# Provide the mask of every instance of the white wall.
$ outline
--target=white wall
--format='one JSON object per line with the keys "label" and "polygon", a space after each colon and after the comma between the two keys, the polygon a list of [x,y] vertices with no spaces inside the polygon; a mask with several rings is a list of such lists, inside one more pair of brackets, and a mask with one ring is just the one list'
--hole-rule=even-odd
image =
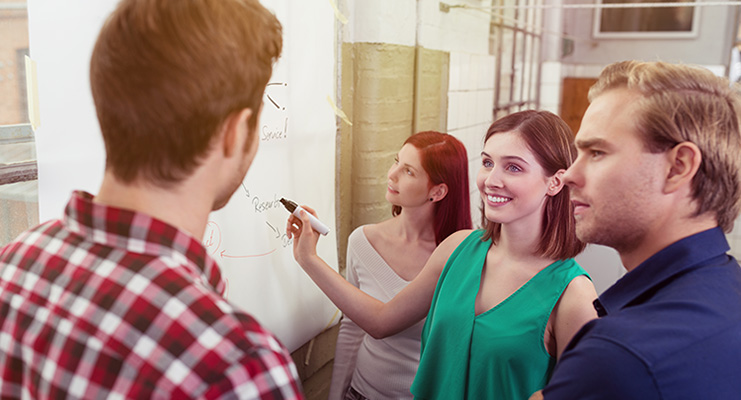
{"label": "white wall", "polygon": [[[450,52],[447,127],[448,132],[463,142],[467,149],[469,160],[469,178],[471,185],[471,207],[475,225],[480,224],[480,196],[475,184],[475,178],[480,166],[480,154],[483,143],[483,137],[492,121],[492,110],[494,102],[495,76],[495,57],[489,53],[489,35],[491,18],[489,12],[478,9],[452,8],[447,12],[441,11],[439,1],[421,0],[418,4],[418,43],[426,48]],[[491,6],[491,0],[470,0],[464,3],[474,7],[487,8]]]}
{"label": "white wall", "polygon": [[435,0],[419,0],[418,5],[418,14],[419,18],[417,22],[418,34],[418,44],[426,48],[452,52],[463,52],[473,54],[489,54],[489,41],[490,21],[489,10],[482,10],[491,6],[491,0],[475,0],[447,2],[453,4],[463,4],[471,6],[471,8],[452,8],[447,11],[440,10],[440,2]]}
{"label": "white wall", "polygon": [[[563,58],[563,62],[573,64],[599,64],[603,65],[622,60],[633,59],[648,61],[660,60],[670,62],[679,62],[703,65],[727,65],[735,32],[734,28],[736,7],[730,6],[707,6],[698,8],[700,21],[697,37],[682,39],[594,39],[592,33],[595,9],[563,10],[563,33],[574,39],[574,52]],[[579,0],[566,0],[566,4],[578,4],[583,2]]]}
{"label": "white wall", "polygon": [[342,11],[351,22],[343,26],[343,40],[347,42],[388,43],[409,46],[415,46],[416,39],[417,0],[345,0],[342,4]]}

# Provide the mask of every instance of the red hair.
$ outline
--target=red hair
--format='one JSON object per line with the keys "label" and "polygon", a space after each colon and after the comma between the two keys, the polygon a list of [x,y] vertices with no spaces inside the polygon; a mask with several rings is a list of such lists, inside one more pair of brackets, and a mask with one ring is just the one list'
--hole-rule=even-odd
{"label": "red hair", "polygon": [[[434,228],[436,244],[440,243],[451,234],[459,230],[472,228],[470,208],[468,170],[468,159],[465,147],[459,140],[449,134],[432,131],[424,131],[411,136],[403,143],[412,145],[420,151],[421,165],[430,178],[430,187],[444,182],[448,187],[447,195],[441,200],[435,203],[434,220]],[[402,208],[395,204],[392,208],[392,216],[400,215]]]}

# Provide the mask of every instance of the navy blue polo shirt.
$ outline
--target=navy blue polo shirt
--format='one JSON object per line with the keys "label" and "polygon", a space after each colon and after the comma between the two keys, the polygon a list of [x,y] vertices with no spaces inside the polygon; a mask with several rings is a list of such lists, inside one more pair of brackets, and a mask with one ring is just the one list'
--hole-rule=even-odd
{"label": "navy blue polo shirt", "polygon": [[546,400],[569,399],[693,399],[741,399],[741,269],[735,259],[726,253],[729,247],[721,228],[714,228],[685,238],[656,253],[605,291],[594,303],[601,317],[586,324],[573,339],[561,357],[543,394]]}

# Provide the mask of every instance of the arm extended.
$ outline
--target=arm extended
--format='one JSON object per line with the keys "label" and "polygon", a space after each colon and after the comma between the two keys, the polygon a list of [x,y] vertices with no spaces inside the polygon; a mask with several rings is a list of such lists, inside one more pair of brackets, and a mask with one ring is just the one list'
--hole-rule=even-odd
{"label": "arm extended", "polygon": [[[294,239],[294,257],[308,275],[344,314],[374,338],[382,338],[398,333],[424,318],[428,312],[437,281],[449,256],[466,235],[467,231],[460,231],[450,236],[437,247],[418,276],[389,302],[384,303],[365,293],[348,282],[315,253],[319,234],[311,228],[305,211],[300,218],[291,215],[287,221],[287,234]],[[314,213],[310,207],[302,207],[309,212]]]}

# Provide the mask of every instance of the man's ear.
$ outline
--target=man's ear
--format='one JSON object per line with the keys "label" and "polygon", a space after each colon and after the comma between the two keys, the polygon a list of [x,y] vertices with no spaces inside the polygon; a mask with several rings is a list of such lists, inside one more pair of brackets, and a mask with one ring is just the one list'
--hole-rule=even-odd
{"label": "man's ear", "polygon": [[444,182],[439,184],[435,185],[430,189],[429,194],[431,201],[436,202],[441,200],[445,198],[449,190],[448,186]]}
{"label": "man's ear", "polygon": [[252,115],[252,110],[248,108],[244,108],[230,114],[223,123],[221,135],[224,155],[229,158],[235,154],[240,154],[244,152],[245,143],[249,135],[249,120]]}
{"label": "man's ear", "polygon": [[666,180],[664,187],[664,192],[669,193],[673,192],[685,185],[689,185],[696,174],[702,161],[702,154],[698,146],[691,142],[685,141],[676,145],[667,152],[669,167]]}
{"label": "man's ear", "polygon": [[547,193],[548,196],[554,196],[558,194],[563,188],[564,184],[563,176],[566,170],[562,169],[559,169],[554,175],[549,178]]}

